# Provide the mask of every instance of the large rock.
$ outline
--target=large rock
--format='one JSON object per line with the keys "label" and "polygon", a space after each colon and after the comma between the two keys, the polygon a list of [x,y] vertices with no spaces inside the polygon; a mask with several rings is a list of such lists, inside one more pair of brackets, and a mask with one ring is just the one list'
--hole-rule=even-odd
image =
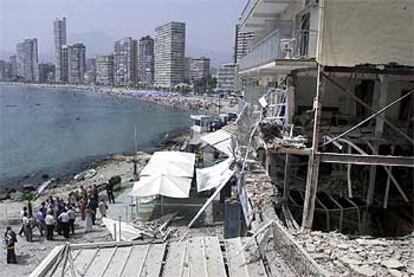
{"label": "large rock", "polygon": [[381,266],[382,265],[390,269],[397,269],[404,268],[404,265],[399,261],[395,259],[387,259],[389,260],[385,260],[381,262]]}
{"label": "large rock", "polygon": [[390,275],[390,276],[395,277],[402,277],[403,275],[399,270],[393,269],[389,269],[388,272]]}
{"label": "large rock", "polygon": [[359,276],[370,277],[372,277],[376,275],[376,272],[372,268],[367,265],[360,266],[354,265],[350,265],[351,270],[356,274]]}
{"label": "large rock", "polygon": [[340,256],[339,255],[338,260],[345,264],[350,265],[361,265],[362,263],[362,261],[355,259],[350,258],[346,256]]}
{"label": "large rock", "polygon": [[354,240],[360,245],[367,246],[387,246],[388,244],[387,242],[377,239],[364,239],[360,238],[362,239],[358,239]]}

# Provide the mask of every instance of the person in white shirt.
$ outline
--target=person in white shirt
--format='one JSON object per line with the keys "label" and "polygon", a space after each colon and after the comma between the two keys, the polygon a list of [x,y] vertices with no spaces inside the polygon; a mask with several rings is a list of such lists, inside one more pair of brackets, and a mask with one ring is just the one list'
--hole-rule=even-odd
{"label": "person in white shirt", "polygon": [[102,198],[98,205],[99,211],[101,215],[101,221],[102,219],[102,218],[106,217],[106,215],[108,207],[106,203],[103,198]]}
{"label": "person in white shirt", "polygon": [[32,242],[32,224],[33,220],[32,219],[26,211],[23,216],[22,222],[23,222],[25,237],[26,237],[26,241],[31,242]]}
{"label": "person in white shirt", "polygon": [[74,210],[73,206],[69,206],[68,214],[69,216],[69,227],[71,231],[72,235],[74,235],[75,231],[75,224],[76,218],[76,214]]}
{"label": "person in white shirt", "polygon": [[63,233],[63,235],[67,240],[69,237],[69,218],[70,220],[69,214],[67,209],[65,208],[64,212],[61,213],[58,217],[58,219],[61,224],[62,229]]}
{"label": "person in white shirt", "polygon": [[53,236],[54,228],[56,221],[53,215],[53,211],[49,211],[46,216],[45,219],[46,228],[47,240],[53,240]]}
{"label": "person in white shirt", "polygon": [[23,221],[24,213],[28,212],[27,211],[27,207],[23,207],[23,209],[19,212],[19,216],[21,225],[21,228],[18,234],[19,234],[21,237],[24,232],[24,228]]}

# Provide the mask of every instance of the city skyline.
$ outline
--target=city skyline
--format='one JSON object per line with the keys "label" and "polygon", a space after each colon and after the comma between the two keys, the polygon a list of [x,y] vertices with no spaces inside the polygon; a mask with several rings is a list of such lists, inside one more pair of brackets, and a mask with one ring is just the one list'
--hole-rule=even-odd
{"label": "city skyline", "polygon": [[[39,48],[39,61],[44,62],[52,62],[54,58],[53,31],[50,26],[50,22],[58,18],[65,17],[71,22],[67,28],[68,44],[83,42],[88,50],[88,57],[110,53],[114,41],[130,36],[135,39],[148,35],[153,36],[156,27],[172,21],[187,22],[187,52],[189,56],[210,56],[213,66],[232,60],[234,25],[239,15],[234,7],[242,8],[246,1],[236,0],[227,1],[214,4],[216,0],[210,1],[201,0],[199,1],[177,0],[165,2],[160,0],[152,1],[140,1],[122,0],[115,3],[107,1],[62,1],[58,3],[48,0],[35,3],[31,1],[23,0],[11,1],[5,0],[0,3],[2,23],[0,30],[0,58],[8,57],[13,53],[16,43],[30,37],[38,38]],[[17,9],[21,15],[19,24],[13,24],[12,14],[16,14]],[[89,15],[92,14],[101,14],[97,17]],[[22,5],[26,7],[24,11],[20,9]]]}

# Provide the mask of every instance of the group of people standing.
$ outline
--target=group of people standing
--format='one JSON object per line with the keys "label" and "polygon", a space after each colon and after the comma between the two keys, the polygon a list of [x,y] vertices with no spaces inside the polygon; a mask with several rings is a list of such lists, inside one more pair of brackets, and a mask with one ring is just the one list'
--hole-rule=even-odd
{"label": "group of people standing", "polygon": [[[66,240],[75,234],[75,225],[78,211],[81,215],[81,219],[85,225],[85,233],[92,231],[96,221],[97,212],[99,211],[101,218],[106,217],[108,207],[104,198],[99,196],[99,192],[97,186],[93,185],[86,190],[82,185],[79,190],[69,193],[67,201],[58,197],[54,198],[51,196],[39,206],[34,216],[31,207],[24,207],[20,212],[20,217],[21,227],[18,234],[25,237],[28,242],[32,242],[33,238],[33,229],[37,228],[41,237],[45,236],[47,240],[53,240],[55,233],[63,236]],[[7,263],[16,263],[16,256],[14,250],[15,244],[17,241],[17,234],[8,226],[4,235],[5,246],[7,250]],[[109,201],[114,203],[114,198],[112,190],[112,184],[105,184],[105,187]]]}

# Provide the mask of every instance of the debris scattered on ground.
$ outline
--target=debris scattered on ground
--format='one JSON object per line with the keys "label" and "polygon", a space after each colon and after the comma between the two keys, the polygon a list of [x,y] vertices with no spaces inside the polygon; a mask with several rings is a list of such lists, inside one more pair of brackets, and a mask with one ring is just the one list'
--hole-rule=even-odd
{"label": "debris scattered on ground", "polygon": [[347,236],[340,233],[334,232],[328,233],[317,231],[306,233],[299,233],[293,234],[297,240],[318,263],[327,270],[331,272],[336,276],[354,276],[358,274],[361,276],[410,276],[414,270],[414,253],[413,249],[414,241],[414,233],[403,237],[390,239],[384,238],[360,237],[356,239],[352,239]]}

